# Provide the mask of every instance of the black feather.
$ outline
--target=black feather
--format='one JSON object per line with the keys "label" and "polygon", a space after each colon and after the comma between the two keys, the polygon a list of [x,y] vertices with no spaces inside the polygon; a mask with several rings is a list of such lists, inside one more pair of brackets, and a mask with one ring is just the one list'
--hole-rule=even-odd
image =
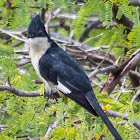
{"label": "black feather", "polygon": [[52,40],[51,46],[42,57],[39,62],[39,65],[40,73],[44,79],[48,80],[54,84],[56,85],[58,84],[57,82],[58,80],[66,87],[71,91],[73,91],[69,94],[66,94],[66,96],[73,100],[81,106],[87,110],[94,115],[97,116],[99,115],[102,119],[110,131],[114,136],[117,140],[121,140],[121,138],[118,133],[109,120],[101,108],[94,94],[89,80],[87,76],[74,59],[63,50],[54,42]]}
{"label": "black feather", "polygon": [[69,55],[54,42],[52,40],[51,46],[42,57],[39,62],[39,68],[41,76],[45,79],[56,85],[58,84],[57,82],[58,80],[73,93],[69,94],[67,94],[67,96],[86,109],[93,114],[93,115],[98,116],[97,114],[90,105],[88,101],[87,101],[85,97],[85,93],[92,91],[92,88],[89,81],[87,76],[74,59]]}
{"label": "black feather", "polygon": [[39,15],[38,15],[34,18],[33,18],[28,28],[28,33],[27,37],[29,38],[42,37],[47,37],[49,40],[49,37],[47,33],[46,32],[44,25],[41,20]]}
{"label": "black feather", "polygon": [[90,104],[96,111],[97,113],[101,118],[108,128],[112,134],[115,138],[117,140],[122,140],[122,139],[112,124],[109,120],[108,118],[103,111],[98,102],[93,92],[88,92],[87,94],[86,92],[86,97]]}

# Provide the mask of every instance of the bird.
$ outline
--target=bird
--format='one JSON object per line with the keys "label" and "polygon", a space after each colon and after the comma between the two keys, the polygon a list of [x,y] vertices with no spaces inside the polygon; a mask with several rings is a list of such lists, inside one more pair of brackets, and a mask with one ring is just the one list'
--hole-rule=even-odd
{"label": "bird", "polygon": [[116,140],[122,140],[121,136],[118,133],[100,106],[93,91],[90,81],[88,77],[84,71],[76,61],[74,58],[73,58],[53,41],[48,34],[45,29],[45,27],[41,19],[39,14],[38,13],[31,21],[29,25],[27,33],[27,37],[29,45],[30,51],[29,49],[29,54],[31,58],[31,62],[37,74],[49,89],[56,88],[59,94],[61,94],[69,98],[75,102],[95,116],[100,116],[103,121],[106,125]]}

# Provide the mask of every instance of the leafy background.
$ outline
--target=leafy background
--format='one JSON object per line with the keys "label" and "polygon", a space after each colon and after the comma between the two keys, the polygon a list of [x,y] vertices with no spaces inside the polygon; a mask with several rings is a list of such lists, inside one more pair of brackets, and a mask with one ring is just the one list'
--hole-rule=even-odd
{"label": "leafy background", "polygon": [[[62,13],[68,13],[77,14],[76,19],[72,20],[67,19],[66,22],[71,24],[71,30],[74,30],[73,39],[78,40],[85,29],[85,25],[90,17],[98,17],[102,23],[103,28],[97,29],[93,29],[86,40],[103,32],[103,35],[87,42],[87,45],[94,47],[107,45],[111,46],[113,45],[112,53],[114,53],[116,59],[123,54],[126,59],[135,51],[140,47],[140,24],[139,15],[140,9],[131,5],[129,0],[89,0],[84,2],[82,6],[75,5],[75,0],[12,0],[14,1],[7,0],[0,0],[0,25],[1,29],[16,31],[23,28],[27,28],[31,20],[30,15],[31,11],[35,13],[40,13],[42,9],[48,7],[47,11],[53,11],[60,7]],[[54,140],[58,139],[63,140],[69,140],[73,139],[78,140],[103,139],[109,140],[113,139],[113,137],[100,118],[95,117],[69,99],[68,98],[67,103],[63,102],[63,99],[59,98],[56,100],[45,98],[43,96],[35,97],[19,97],[6,91],[0,91],[0,124],[5,126],[4,129],[0,129],[0,139],[5,140],[27,139],[27,137],[33,138],[48,139]],[[0,81],[1,85],[6,84],[7,79],[9,76],[11,85],[21,90],[30,91],[40,90],[42,85],[36,84],[33,79],[39,80],[39,79],[30,63],[24,66],[25,72],[23,75],[17,68],[19,60],[18,56],[15,52],[15,48],[11,46],[19,41],[12,37],[4,38],[4,34],[1,32],[0,43]],[[140,89],[139,87],[133,89],[129,92],[122,94],[118,101],[115,100],[120,91],[120,85],[112,95],[110,96],[106,93],[99,94],[100,89],[98,86],[94,86],[94,90],[98,100],[103,106],[108,105],[113,110],[123,114],[128,113],[128,121],[123,124],[124,120],[121,118],[115,117],[117,118],[110,117],[110,119],[121,136],[124,140],[139,139],[140,135],[139,130],[133,125],[134,121],[134,118],[140,121],[140,106],[139,101],[135,100],[132,104],[131,100],[136,92]],[[114,22],[112,8],[115,3],[118,7],[118,11],[116,17],[119,21],[123,15],[133,23],[132,29],[131,29],[123,24],[118,24],[117,26],[113,26]],[[50,125],[57,121],[59,126],[52,130],[49,136],[45,135]],[[60,26],[56,31],[65,36],[70,34]],[[107,75],[100,76],[101,81],[105,81],[107,79]],[[24,47],[24,43],[18,46],[19,50]],[[126,45],[130,48],[124,55]],[[55,23],[58,19],[53,19],[50,23]],[[130,83],[130,79],[127,79],[126,84]]]}

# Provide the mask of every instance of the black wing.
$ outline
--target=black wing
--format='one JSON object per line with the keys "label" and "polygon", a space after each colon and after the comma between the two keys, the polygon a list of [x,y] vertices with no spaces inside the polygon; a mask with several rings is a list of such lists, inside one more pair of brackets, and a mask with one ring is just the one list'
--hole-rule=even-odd
{"label": "black wing", "polygon": [[44,79],[48,80],[52,83],[56,85],[59,85],[59,82],[65,87],[69,89],[72,92],[68,94],[64,92],[63,93],[67,96],[86,109],[94,115],[98,116],[99,115],[102,119],[110,131],[114,136],[116,139],[117,140],[122,140],[120,136],[107,117],[101,108],[92,90],[92,88],[88,79],[88,78],[84,72],[72,57],[70,56],[58,46],[53,41],[51,45],[51,46],[42,57],[39,62],[39,65],[40,73]]}
{"label": "black wing", "polygon": [[[42,57],[39,62],[39,68],[41,76],[46,80],[49,81],[55,85],[58,85],[58,81],[63,85],[68,88],[71,92],[70,94],[66,94],[66,96],[67,96],[86,109],[94,115],[98,116],[96,112],[93,109],[85,97],[85,94],[90,91],[92,91],[92,88],[89,81],[87,76],[83,70],[80,67],[75,60],[62,49],[54,42],[52,40],[51,46]],[[65,94],[64,91],[63,93]]]}

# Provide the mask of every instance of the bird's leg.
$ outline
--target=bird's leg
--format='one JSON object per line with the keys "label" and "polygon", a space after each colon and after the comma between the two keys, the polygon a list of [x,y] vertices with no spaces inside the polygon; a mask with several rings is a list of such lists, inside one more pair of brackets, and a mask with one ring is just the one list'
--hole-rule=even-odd
{"label": "bird's leg", "polygon": [[53,94],[57,92],[57,91],[56,87],[51,84],[52,83],[45,82],[44,90],[46,94],[47,93],[49,96],[49,98],[53,98]]}

